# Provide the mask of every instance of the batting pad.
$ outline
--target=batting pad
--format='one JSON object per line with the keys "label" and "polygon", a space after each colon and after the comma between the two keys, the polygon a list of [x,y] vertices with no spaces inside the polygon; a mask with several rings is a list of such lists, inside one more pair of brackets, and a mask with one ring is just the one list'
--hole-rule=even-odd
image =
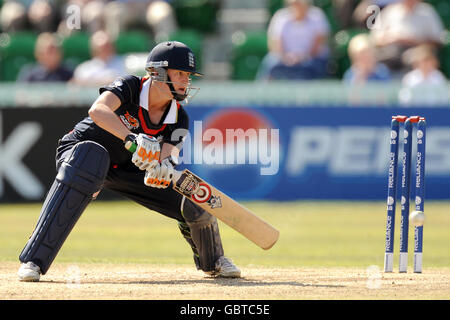
{"label": "batting pad", "polygon": [[106,149],[99,144],[91,141],[83,141],[75,145],[63,161],[44,203],[35,229],[19,257],[20,262],[32,261],[40,267],[42,274],[45,274],[71,231],[86,207],[90,202],[94,193],[100,190],[109,168],[109,155]]}

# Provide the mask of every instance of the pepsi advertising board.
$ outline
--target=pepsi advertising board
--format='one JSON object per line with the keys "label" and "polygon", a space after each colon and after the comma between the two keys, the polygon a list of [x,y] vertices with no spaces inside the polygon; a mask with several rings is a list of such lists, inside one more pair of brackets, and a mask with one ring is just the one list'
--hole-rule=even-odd
{"label": "pepsi advertising board", "polygon": [[[231,105],[227,107],[199,106],[193,104],[186,107],[190,120],[189,132],[186,136],[180,158],[182,162],[180,167],[189,169],[228,195],[238,200],[273,200],[277,201],[314,200],[385,200],[387,195],[388,170],[390,143],[390,122],[393,115],[419,115],[426,118],[427,130],[425,165],[425,198],[430,199],[450,199],[450,108],[348,107],[298,107],[274,106],[268,107]],[[0,108],[0,202],[42,201],[55,176],[54,156],[57,140],[87,114],[87,108]],[[416,147],[413,139],[412,187],[414,183],[415,153]],[[102,191],[100,199],[110,199],[115,195]],[[403,131],[401,126],[400,137],[402,142]],[[400,159],[402,154],[402,145],[400,145]]]}
{"label": "pepsi advertising board", "polygon": [[[392,115],[425,116],[427,123],[425,194],[427,199],[450,199],[450,108],[342,107],[247,107],[231,106],[226,108],[202,107],[188,107],[191,120],[190,155],[184,158],[187,167],[233,198],[244,200],[264,199],[269,200],[338,199],[382,200],[386,198],[387,190],[390,138],[390,124]],[[230,139],[238,136],[237,129],[247,130],[247,135],[240,135],[241,141]],[[214,148],[215,143],[222,140],[224,147]],[[415,160],[413,156],[412,176],[414,182]],[[413,138],[413,155],[417,149]],[[400,143],[400,156],[404,152]],[[198,135],[203,132],[203,139]]]}

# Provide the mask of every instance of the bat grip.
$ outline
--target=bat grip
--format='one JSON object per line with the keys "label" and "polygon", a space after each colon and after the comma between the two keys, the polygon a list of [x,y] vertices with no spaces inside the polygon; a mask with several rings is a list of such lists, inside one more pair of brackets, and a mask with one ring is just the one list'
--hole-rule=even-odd
{"label": "bat grip", "polygon": [[[174,172],[172,178],[172,182],[175,184],[177,180],[181,177],[182,173],[183,172],[174,169]],[[132,153],[134,153],[137,149],[137,145],[136,143],[132,143],[131,147],[128,149],[127,150]]]}

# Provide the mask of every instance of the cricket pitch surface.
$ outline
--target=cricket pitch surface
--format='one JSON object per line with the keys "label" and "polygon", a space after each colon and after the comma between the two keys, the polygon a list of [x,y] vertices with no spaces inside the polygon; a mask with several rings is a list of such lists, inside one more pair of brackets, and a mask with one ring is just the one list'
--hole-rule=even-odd
{"label": "cricket pitch surface", "polygon": [[63,263],[55,263],[46,275],[42,276],[39,283],[18,282],[17,277],[19,263],[0,262],[0,297],[5,300],[111,300],[279,300],[373,300],[377,299],[390,300],[446,300],[450,299],[450,268],[424,268],[423,274],[414,274],[410,268],[407,273],[384,273],[381,268],[374,266],[370,268],[291,268],[241,267],[242,278],[232,279],[210,278],[190,265],[116,264],[87,263],[83,264]]}

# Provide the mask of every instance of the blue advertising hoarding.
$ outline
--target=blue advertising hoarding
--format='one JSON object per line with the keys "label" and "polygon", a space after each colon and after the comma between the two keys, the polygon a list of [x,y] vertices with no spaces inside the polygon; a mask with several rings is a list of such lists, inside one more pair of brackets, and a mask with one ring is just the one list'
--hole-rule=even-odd
{"label": "blue advertising hoarding", "polygon": [[[273,106],[269,107],[233,105],[227,107],[199,106],[185,106],[190,118],[190,133],[185,140],[182,155],[183,165],[230,196],[239,200],[273,200],[277,201],[315,199],[370,200],[383,200],[387,197],[390,121],[392,115],[420,115],[427,118],[425,199],[450,199],[450,108],[350,107],[321,107]],[[6,108],[0,110],[0,202],[42,201],[54,178],[55,173],[54,160],[56,143],[59,138],[73,128],[74,124],[87,115],[87,108],[45,108]],[[416,180],[412,172],[412,188]],[[413,138],[413,156],[416,149]],[[413,158],[412,171],[416,167]],[[400,160],[402,155],[402,146],[400,146]],[[414,197],[413,189],[410,197]]]}
{"label": "blue advertising hoarding", "polygon": [[[231,106],[224,108],[187,106],[190,117],[190,133],[182,155],[187,167],[232,197],[243,200],[265,199],[274,200],[331,199],[360,199],[381,200],[386,198],[390,140],[389,141],[391,115],[424,116],[427,120],[426,183],[426,199],[450,199],[450,108],[443,108],[353,107],[251,107]],[[229,135],[226,130],[239,128],[246,132],[243,145],[239,146],[237,140],[227,139],[233,137],[233,129]],[[274,141],[261,148],[272,136],[278,136],[279,144],[278,155]],[[415,181],[415,164],[413,159],[412,181]],[[221,141],[225,144],[221,149],[217,143]],[[403,153],[401,143],[400,148],[400,160]]]}

